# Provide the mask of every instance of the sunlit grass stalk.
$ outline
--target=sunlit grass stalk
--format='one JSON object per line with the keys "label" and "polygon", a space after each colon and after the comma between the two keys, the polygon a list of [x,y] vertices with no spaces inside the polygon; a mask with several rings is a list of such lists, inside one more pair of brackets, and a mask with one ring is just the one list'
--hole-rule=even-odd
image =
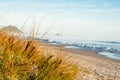
{"label": "sunlit grass stalk", "polygon": [[[68,63],[63,62],[62,58],[61,58],[58,56],[51,55],[49,50],[45,49],[45,46],[42,45],[34,40],[32,40],[22,39],[18,37],[11,34],[11,35],[5,32],[0,32],[0,66],[0,79],[7,80],[73,80],[75,75],[77,74],[77,69],[78,69],[76,65],[72,65]],[[50,55],[45,55],[48,54]]]}

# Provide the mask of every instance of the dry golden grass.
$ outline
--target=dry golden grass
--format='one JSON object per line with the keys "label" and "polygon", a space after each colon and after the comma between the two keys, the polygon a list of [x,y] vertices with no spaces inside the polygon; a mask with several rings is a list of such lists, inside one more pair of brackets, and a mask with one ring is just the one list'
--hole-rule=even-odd
{"label": "dry golden grass", "polygon": [[73,80],[75,77],[77,73],[78,69],[77,65],[70,64],[66,62],[64,62],[61,60],[63,59],[58,56],[54,57],[56,56],[51,55],[50,51],[46,51],[46,50],[42,43],[34,41],[34,39],[31,40],[23,39],[20,38],[11,34],[11,35],[5,32],[0,32],[0,80]]}

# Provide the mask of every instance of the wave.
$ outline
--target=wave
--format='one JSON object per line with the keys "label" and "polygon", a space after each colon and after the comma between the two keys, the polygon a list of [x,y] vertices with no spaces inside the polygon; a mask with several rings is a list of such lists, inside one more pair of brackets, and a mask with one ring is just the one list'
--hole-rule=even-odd
{"label": "wave", "polygon": [[96,41],[99,42],[108,43],[119,44],[120,44],[120,42],[114,41]]}
{"label": "wave", "polygon": [[[70,40],[67,39],[62,42],[61,42],[57,39],[54,37],[45,39],[42,40],[46,43],[58,44],[62,44],[65,45],[66,48],[74,48],[88,50],[96,50],[100,52],[104,52],[104,51],[113,53],[120,54],[120,44],[119,46],[120,42],[114,41],[91,41],[81,40],[73,39],[75,40],[69,39]],[[36,37],[35,36],[35,40],[40,40],[40,35]],[[29,38],[31,37],[27,34],[25,34],[22,36]]]}

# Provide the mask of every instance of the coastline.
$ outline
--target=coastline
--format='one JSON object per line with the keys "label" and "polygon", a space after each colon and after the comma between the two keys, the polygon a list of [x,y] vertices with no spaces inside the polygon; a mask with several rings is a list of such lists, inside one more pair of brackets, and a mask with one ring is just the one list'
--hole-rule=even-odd
{"label": "coastline", "polygon": [[[109,58],[102,55],[98,54],[98,51],[94,50],[84,50],[76,49],[68,48],[64,48],[64,45],[60,45],[46,44],[46,46],[47,46],[51,49],[55,51],[53,52],[57,54],[55,55],[64,55],[66,59],[68,59],[72,61],[74,63],[78,64],[78,66],[81,66],[85,68],[85,69],[90,71],[90,74],[82,74],[84,75],[83,80],[105,80],[103,79],[119,80],[120,78],[120,60]],[[75,80],[79,80],[79,76],[78,79]]]}
{"label": "coastline", "polygon": [[[99,51],[95,50],[86,50],[74,48],[65,48],[64,45],[60,45],[58,44],[56,45],[47,43],[46,45],[51,47],[57,50],[63,49],[61,50],[64,51],[65,51],[74,53],[79,55],[83,55],[95,57],[103,58],[108,60],[113,61],[120,63],[120,60],[112,58],[99,54],[98,55]],[[91,54],[88,54],[89,53]]]}

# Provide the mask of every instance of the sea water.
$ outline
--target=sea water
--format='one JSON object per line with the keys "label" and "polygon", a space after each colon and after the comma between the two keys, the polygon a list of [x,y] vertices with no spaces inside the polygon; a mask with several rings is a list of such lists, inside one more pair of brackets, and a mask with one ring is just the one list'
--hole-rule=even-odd
{"label": "sea water", "polygon": [[62,38],[59,36],[50,36],[45,38],[48,38],[50,43],[64,44],[65,46],[65,48],[73,48],[87,50],[97,50],[98,52],[98,54],[111,58],[120,60],[120,42],[118,41],[102,41],[88,40],[83,40],[78,38],[72,37],[62,37]]}
{"label": "sea water", "polygon": [[120,55],[118,54],[107,52],[99,52],[98,54],[111,58],[120,60]]}
{"label": "sea water", "polygon": [[[65,48],[73,48],[87,50],[97,50],[98,52],[98,54],[103,55],[110,58],[119,59],[120,61],[120,42],[118,41],[102,41],[88,40],[83,40],[79,38],[75,37],[60,36],[52,35],[48,35],[43,38],[48,40],[48,43],[55,44],[55,45],[60,44],[64,44],[65,46]],[[37,38],[37,39],[41,37],[41,35],[39,35],[35,37]]]}

